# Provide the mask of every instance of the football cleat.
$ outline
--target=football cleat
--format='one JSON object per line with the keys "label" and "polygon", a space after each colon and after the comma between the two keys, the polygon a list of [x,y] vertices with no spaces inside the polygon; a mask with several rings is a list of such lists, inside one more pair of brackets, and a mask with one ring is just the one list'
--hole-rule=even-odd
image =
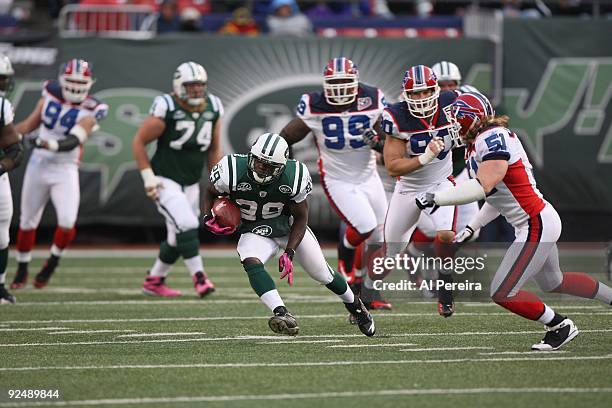
{"label": "football cleat", "polygon": [[370,289],[363,285],[362,284],[360,296],[366,306],[370,310],[392,310],[392,305],[382,297],[382,295],[379,290],[374,289]]}
{"label": "football cleat", "polygon": [[[369,337],[373,336],[375,333],[375,326],[374,321],[371,315],[363,303],[360,298],[357,297],[353,303],[345,303],[345,307],[354,318],[361,332],[365,335]],[[351,321],[349,317],[349,322]]]}
{"label": "football cleat", "polygon": [[25,286],[27,282],[28,276],[28,263],[19,263],[17,271],[13,281],[10,286],[11,289],[19,289]]}
{"label": "football cleat", "polygon": [[539,343],[532,345],[531,349],[539,351],[550,351],[557,350],[574,339],[579,333],[579,331],[573,321],[566,318],[562,322],[555,326],[551,327],[545,326],[547,332],[544,338]]}
{"label": "football cleat", "polygon": [[[452,291],[447,289],[443,286],[438,290],[438,312],[442,317],[447,318],[453,315],[455,309],[453,293]],[[448,275],[440,274],[438,278],[443,280],[447,283],[453,281],[452,275]]]}
{"label": "football cleat", "polygon": [[440,316],[447,318],[453,315],[454,311],[455,308],[454,303],[446,303],[438,302],[438,312]]}
{"label": "football cleat", "polygon": [[215,288],[211,280],[202,272],[198,272],[192,276],[192,277],[196,291],[201,298],[202,298],[214,292]]}
{"label": "football cleat", "polygon": [[178,297],[182,295],[181,291],[170,288],[165,285],[165,277],[147,276],[143,284],[143,293],[147,295],[161,297]]}
{"label": "football cleat", "polygon": [[48,284],[50,279],[59,263],[59,258],[52,255],[47,260],[43,266],[40,272],[36,275],[34,279],[33,284],[35,288],[40,289],[44,288]]}
{"label": "football cleat", "polygon": [[289,313],[285,306],[279,306],[274,309],[274,316],[270,317],[268,324],[271,330],[276,333],[285,335],[294,336],[298,334],[299,330],[298,324],[296,319]]}
{"label": "football cleat", "polygon": [[4,286],[5,285],[1,285],[0,288],[0,304],[12,304],[16,303],[16,297],[9,293]]}

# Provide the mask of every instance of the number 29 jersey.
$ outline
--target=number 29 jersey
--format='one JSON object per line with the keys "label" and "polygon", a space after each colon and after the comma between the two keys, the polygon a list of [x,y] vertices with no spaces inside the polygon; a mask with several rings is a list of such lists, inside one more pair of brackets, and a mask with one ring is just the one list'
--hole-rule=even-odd
{"label": "number 29 jersey", "polygon": [[202,176],[202,172],[207,151],[211,143],[215,125],[222,116],[224,111],[220,99],[211,94],[207,94],[205,109],[201,112],[191,112],[182,108],[171,94],[165,94],[156,97],[150,110],[150,114],[164,121],[165,125],[165,130],[157,141],[156,150],[151,160],[151,164],[154,174],[171,179],[183,186],[193,185],[198,182]]}
{"label": "number 29 jersey", "polygon": [[333,105],[328,104],[322,91],[302,95],[301,99],[296,110],[298,116],[311,130],[314,135],[316,144],[319,151],[319,168],[322,176],[358,183],[372,174],[376,171],[375,152],[363,141],[362,134],[367,128],[372,128],[382,112],[386,104],[382,90],[360,83],[356,100],[348,111],[338,112]]}
{"label": "number 29 jersey", "polygon": [[[41,113],[41,124],[39,130],[39,138],[43,140],[53,140],[60,141],[66,138],[73,126],[86,117],[95,117],[98,122],[107,116],[109,107],[108,105],[88,95],[80,104],[74,104],[64,100],[62,94],[61,87],[58,81],[52,80],[44,82],[42,93],[42,97],[44,101]],[[32,154],[49,162],[56,163],[67,163],[78,164],[81,154],[81,148],[76,148],[69,151],[55,152],[45,149],[34,149]]]}

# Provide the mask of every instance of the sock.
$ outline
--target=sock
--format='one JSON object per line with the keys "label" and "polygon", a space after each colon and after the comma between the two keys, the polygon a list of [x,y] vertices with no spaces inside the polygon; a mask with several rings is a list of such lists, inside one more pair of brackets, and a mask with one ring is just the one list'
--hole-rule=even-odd
{"label": "sock", "polygon": [[546,325],[550,324],[553,319],[555,318],[556,314],[553,309],[548,306],[548,305],[544,304],[544,312],[542,315],[538,320],[541,323]]}
{"label": "sock", "polygon": [[184,262],[192,276],[194,275],[198,272],[204,272],[203,262],[202,259],[199,254],[189,259],[184,259]]}
{"label": "sock", "polygon": [[364,266],[364,258],[363,260],[366,245],[363,241],[355,250],[353,261],[353,266],[352,271],[356,271],[362,269]]}
{"label": "sock", "polygon": [[337,295],[346,303],[351,303],[354,301],[354,297],[353,293],[350,289],[346,281],[342,275],[336,272],[332,272],[333,278],[331,282],[325,285],[328,289]]}
{"label": "sock", "polygon": [[553,327],[559,324],[564,320],[567,318],[563,316],[558,314],[559,313],[554,313],[554,315],[552,319],[549,319],[549,322],[545,324],[549,327]]}
{"label": "sock", "polygon": [[31,252],[33,248],[35,243],[36,233],[36,229],[29,230],[25,230],[20,228],[17,235],[17,256],[16,258],[19,263],[23,263],[28,264],[31,260]]}
{"label": "sock", "polygon": [[150,271],[150,276],[161,277],[166,277],[171,269],[172,265],[170,264],[165,263],[158,258],[157,258],[153,266]]}
{"label": "sock", "polygon": [[355,255],[355,248],[350,243],[346,242],[346,235],[338,245],[338,257],[339,269],[346,273],[351,272],[353,268],[353,262]]}
{"label": "sock", "polygon": [[264,293],[260,297],[261,301],[273,312],[277,307],[281,306],[285,306],[277,290],[273,289],[269,291]]}
{"label": "sock", "polygon": [[514,297],[498,299],[494,296],[493,298],[494,302],[514,313],[531,320],[537,321],[545,313],[546,309],[544,304],[537,295],[528,291],[520,290]]}
{"label": "sock", "polygon": [[76,228],[65,229],[58,226],[55,230],[53,242],[50,252],[51,252],[52,256],[61,257],[65,249],[71,244],[74,239],[76,234]]}
{"label": "sock", "polygon": [[200,244],[198,236],[198,229],[193,229],[195,230],[191,230],[176,234],[177,247],[176,248],[178,252],[183,258],[185,260],[190,259],[198,255],[199,255],[199,246]]}
{"label": "sock", "polygon": [[256,263],[258,264],[245,265],[243,266],[248,276],[250,284],[256,294],[260,297],[267,292],[274,290],[276,290],[275,283],[265,269],[264,264]]}
{"label": "sock", "polygon": [[612,288],[611,288],[603,283],[594,279],[586,273],[568,272],[563,273],[563,281],[557,288],[553,289],[553,292],[562,293],[585,298],[594,298],[608,304],[612,303]]}

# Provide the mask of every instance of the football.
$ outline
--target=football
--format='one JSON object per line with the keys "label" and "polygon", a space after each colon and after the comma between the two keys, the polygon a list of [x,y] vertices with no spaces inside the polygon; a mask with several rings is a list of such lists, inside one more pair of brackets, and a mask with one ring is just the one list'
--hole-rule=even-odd
{"label": "football", "polygon": [[218,224],[224,227],[233,227],[238,228],[241,222],[241,213],[240,209],[237,204],[228,198],[223,197],[216,200],[215,201],[212,208],[212,212],[217,220]]}

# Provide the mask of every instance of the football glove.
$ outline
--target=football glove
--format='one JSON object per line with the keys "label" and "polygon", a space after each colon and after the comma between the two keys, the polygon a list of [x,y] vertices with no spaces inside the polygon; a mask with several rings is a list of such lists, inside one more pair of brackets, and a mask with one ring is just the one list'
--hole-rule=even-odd
{"label": "football glove", "polygon": [[219,225],[215,217],[208,214],[204,216],[204,224],[205,228],[211,232],[216,235],[229,235],[233,234],[236,230],[236,228],[230,227],[223,227]]}
{"label": "football glove", "polygon": [[366,129],[362,135],[363,141],[372,149],[378,152],[382,152],[384,147],[384,141],[377,133],[374,129]]}
{"label": "football glove", "polygon": [[468,242],[473,236],[475,232],[475,231],[470,225],[466,225],[466,227],[457,234],[456,235],[454,239],[454,242],[458,244],[462,244]]}
{"label": "football glove", "polygon": [[435,204],[434,198],[435,194],[430,192],[423,192],[416,195],[415,200],[416,204],[419,208],[419,209],[423,210],[427,208],[433,208],[432,213],[437,210],[439,206]]}
{"label": "football glove", "polygon": [[281,256],[279,260],[279,266],[280,278],[281,280],[287,277],[287,281],[290,287],[293,283],[293,262],[292,262],[295,252],[293,249],[286,249],[284,253]]}
{"label": "football glove", "polygon": [[151,168],[145,168],[140,171],[144,184],[146,195],[151,199],[155,201],[159,200],[159,189],[164,187],[161,181],[154,173]]}

